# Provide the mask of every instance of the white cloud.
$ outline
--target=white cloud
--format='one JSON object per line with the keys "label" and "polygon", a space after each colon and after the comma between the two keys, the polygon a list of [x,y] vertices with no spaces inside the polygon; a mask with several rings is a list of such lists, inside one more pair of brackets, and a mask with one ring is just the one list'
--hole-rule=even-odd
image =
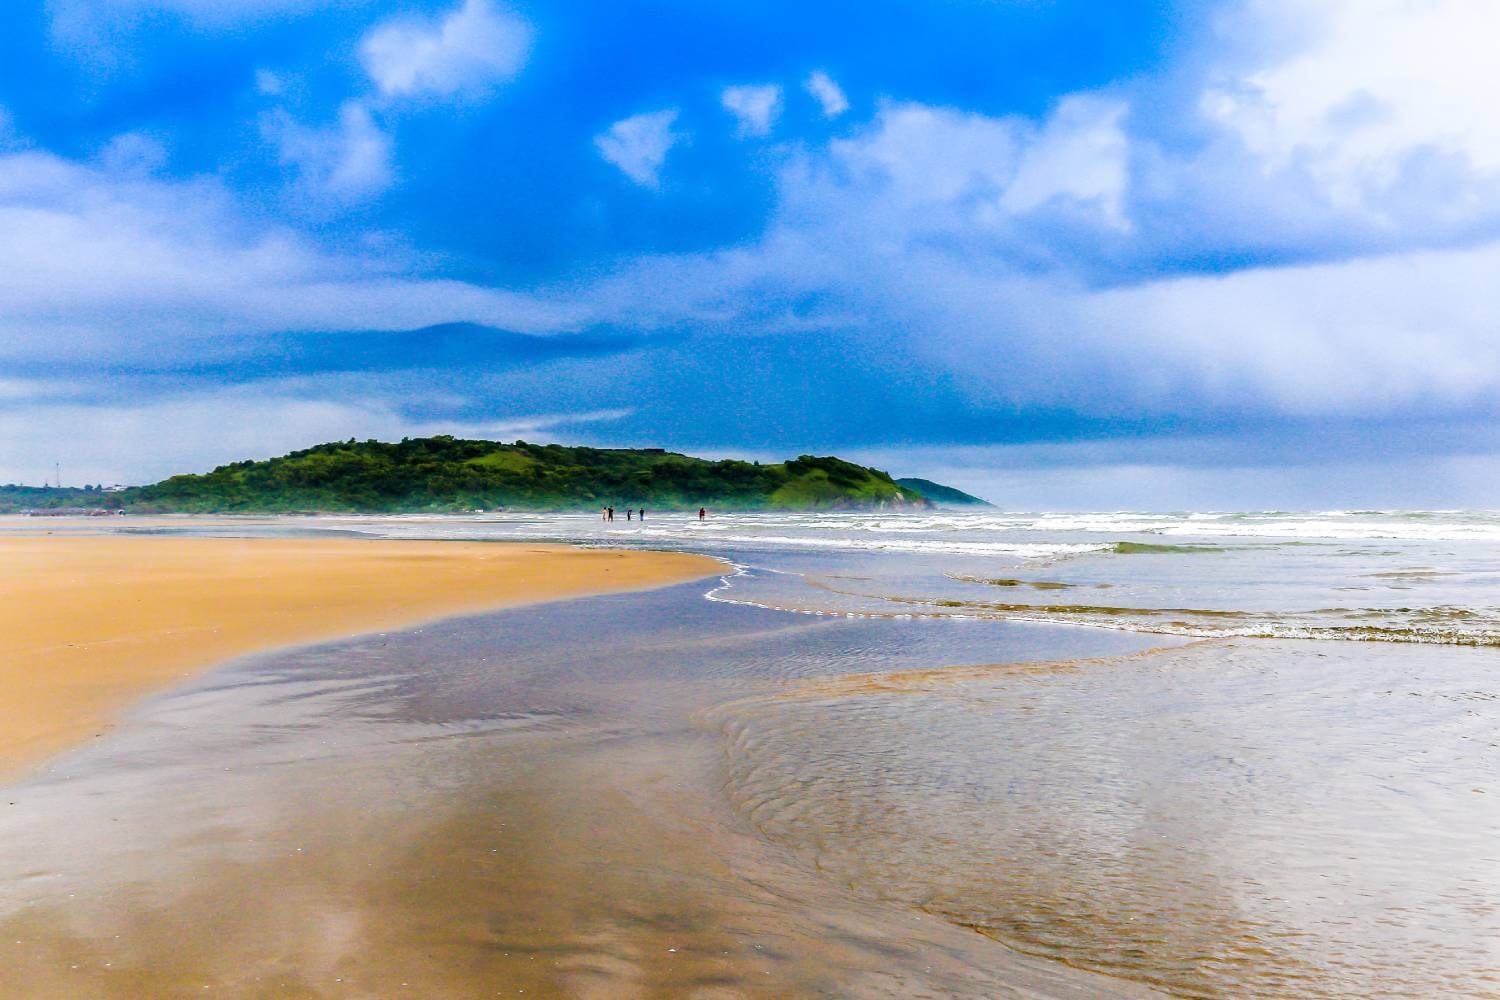
{"label": "white cloud", "polygon": [[[1267,33],[1279,41],[1252,69],[1240,71],[1206,91],[1200,105],[1210,118],[1236,133],[1268,170],[1305,169],[1322,184],[1335,204],[1378,207],[1381,196],[1400,184],[1425,159],[1452,157],[1465,169],[1488,174],[1500,170],[1500,118],[1477,110],[1500,90],[1500,61],[1494,57],[1495,39],[1500,36],[1500,6],[1490,0],[1253,0],[1233,27],[1242,34]],[[1284,37],[1301,39],[1287,52]]]}
{"label": "white cloud", "polygon": [[100,162],[106,171],[121,174],[139,173],[148,174],[154,173],[167,164],[168,153],[159,141],[152,137],[141,133],[126,133],[113,138],[100,155]]}
{"label": "white cloud", "polygon": [[294,231],[249,221],[215,180],[175,182],[73,162],[41,152],[0,155],[0,350],[9,358],[109,357],[134,352],[171,356],[187,338],[273,330],[400,330],[453,321],[473,321],[528,333],[574,328],[587,320],[585,306],[454,281],[420,278],[413,260],[328,254]]}
{"label": "white cloud", "polygon": [[266,115],[262,123],[262,133],[277,146],[281,164],[295,167],[304,188],[313,193],[340,201],[356,201],[377,195],[389,187],[393,179],[391,139],[376,122],[369,108],[359,101],[350,101],[341,106],[337,126],[323,129],[308,128],[294,121],[284,111]]}
{"label": "white cloud", "polygon": [[486,438],[504,438],[546,432],[576,424],[619,419],[630,414],[629,410],[519,415],[478,422],[408,418],[391,400],[346,398],[335,384],[286,383],[199,392],[146,401],[100,405],[81,401],[33,403],[6,409],[0,395],[0,438],[11,442],[0,459],[0,482],[36,483],[51,476],[54,461],[62,461],[64,482],[151,482],[180,472],[202,472],[231,461],[270,457],[319,442],[372,437],[390,440],[439,434]]}
{"label": "white cloud", "polygon": [[680,113],[675,109],[638,114],[614,123],[607,131],[595,138],[595,145],[603,158],[617,167],[638,185],[655,188],[659,182],[659,173],[671,148],[682,138],[672,129]]}
{"label": "white cloud", "polygon": [[820,105],[823,115],[827,118],[835,118],[848,111],[850,106],[845,94],[836,82],[823,71],[815,71],[809,76],[804,85],[806,90]]}
{"label": "white cloud", "polygon": [[389,98],[423,95],[451,96],[462,92],[482,89],[511,78],[524,66],[530,44],[531,30],[526,23],[488,0],[467,0],[434,22],[399,17],[375,27],[360,44],[360,61],[381,93]]}
{"label": "white cloud", "polygon": [[725,88],[721,95],[722,106],[737,118],[739,132],[743,136],[759,137],[768,135],[781,111],[782,91],[778,85],[739,85]]}
{"label": "white cloud", "polygon": [[[846,457],[902,475],[916,475],[956,486],[1013,511],[1317,510],[1347,504],[1376,508],[1490,507],[1500,475],[1500,455],[1492,436],[1451,452],[1422,447],[1421,441],[1402,440],[1397,447],[1348,446],[1347,436],[1324,427],[1295,432],[1210,438],[1180,436],[957,447],[905,447],[898,450],[855,450]],[[1421,432],[1465,435],[1461,428],[1422,428]],[[1298,445],[1310,440],[1315,446],[1300,452],[1288,448],[1288,436]]]}
{"label": "white cloud", "polygon": [[4,106],[0,106],[0,152],[20,143],[21,138],[16,129],[13,117]]}
{"label": "white cloud", "polygon": [[280,75],[270,70],[262,68],[255,71],[255,81],[257,92],[263,96],[278,96],[284,93],[286,86],[285,82]]}
{"label": "white cloud", "polygon": [[[852,175],[859,198],[879,200],[858,213],[884,231],[954,232],[1004,229],[1013,217],[1041,210],[1062,208],[1087,215],[1112,228],[1126,228],[1129,144],[1121,125],[1126,109],[1119,101],[1084,95],[1065,99],[1041,125],[1017,117],[998,118],[912,103],[884,106],[871,126],[852,138],[831,143],[830,159],[842,167],[834,176]],[[810,194],[814,199],[842,198],[821,185]],[[843,204],[845,214],[855,210]]]}
{"label": "white cloud", "polygon": [[1124,203],[1128,182],[1129,142],[1121,125],[1127,109],[1121,102],[1084,96],[1064,99],[1038,132],[1034,132],[1000,201],[1003,208],[1016,214],[1029,212],[1060,200],[1092,206],[1115,228],[1128,228]]}
{"label": "white cloud", "polygon": [[[885,324],[926,334],[913,339],[915,350],[946,368],[952,383],[981,403],[1063,409],[1097,417],[1127,419],[1151,415],[1255,414],[1317,419],[1489,411],[1500,402],[1500,293],[1486,277],[1500,268],[1500,243],[1473,249],[1422,252],[1323,264],[1260,268],[1219,276],[1166,277],[1123,287],[1094,289],[1071,277],[930,246],[910,248],[903,256],[867,255],[858,260],[865,284],[844,290]],[[782,262],[786,270],[821,271],[805,262]]]}
{"label": "white cloud", "polygon": [[1314,419],[1375,417],[1390,414],[1488,412],[1500,403],[1500,288],[1500,243],[1251,268],[1217,276],[1166,275],[1114,285],[1093,280],[1059,247],[1069,238],[1088,245],[1132,239],[1131,146],[1124,132],[1125,106],[1116,100],[1085,95],[1063,100],[1042,122],[985,116],[916,104],[887,105],[864,131],[789,159],[779,179],[779,207],[760,243],[707,254],[644,259],[586,293],[600,313],[645,326],[690,321],[729,331],[867,329],[873,338],[893,337],[944,373],[943,379],[985,406],[1045,407],[1126,420],[1145,414],[1253,414]]}
{"label": "white cloud", "polygon": [[1500,269],[1500,243],[1469,249],[1410,253],[1324,264],[1249,269],[1220,276],[1165,279],[1134,287],[1077,295],[1072,309],[1059,302],[1065,330],[1091,348],[1106,349],[1124,365],[1141,352],[1176,370],[1159,381],[1163,406],[1178,392],[1229,404],[1268,405],[1277,412],[1298,415],[1366,415],[1414,407],[1440,412],[1500,400],[1500,294],[1490,278]]}

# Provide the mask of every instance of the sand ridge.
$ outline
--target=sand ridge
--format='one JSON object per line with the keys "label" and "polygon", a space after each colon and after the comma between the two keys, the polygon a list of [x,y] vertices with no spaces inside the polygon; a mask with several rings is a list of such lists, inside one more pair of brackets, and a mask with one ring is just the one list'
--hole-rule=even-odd
{"label": "sand ridge", "polygon": [[433,619],[547,600],[661,586],[721,573],[722,563],[698,555],[516,543],[334,539],[265,539],[91,536],[0,537],[0,778],[98,733],[132,700],[230,658],[263,650],[410,626]]}

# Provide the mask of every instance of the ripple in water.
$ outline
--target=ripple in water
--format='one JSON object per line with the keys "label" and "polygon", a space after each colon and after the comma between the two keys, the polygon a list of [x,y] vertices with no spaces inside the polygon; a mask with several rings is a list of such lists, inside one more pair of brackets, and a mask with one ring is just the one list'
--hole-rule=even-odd
{"label": "ripple in water", "polygon": [[1032,954],[1141,981],[1182,997],[1500,996],[1500,659],[1493,651],[1354,646],[1341,643],[1206,643],[1140,658],[1038,668],[961,668],[809,682],[777,696],[727,706],[715,718],[729,737],[730,796],[758,830],[854,890],[919,906]]}

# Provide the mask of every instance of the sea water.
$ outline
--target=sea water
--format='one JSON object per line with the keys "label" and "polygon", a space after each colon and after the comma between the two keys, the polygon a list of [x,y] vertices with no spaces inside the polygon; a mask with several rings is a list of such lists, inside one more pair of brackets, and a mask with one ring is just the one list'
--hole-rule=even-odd
{"label": "sea water", "polygon": [[1035,670],[945,671],[878,684],[794,687],[720,712],[733,764],[728,793],[764,834],[841,882],[941,914],[1023,950],[1192,996],[1500,995],[1500,649],[1500,513],[1473,511],[962,513],[719,514],[706,521],[668,515],[622,526],[583,518],[510,518],[464,530],[604,543],[680,547],[726,555],[737,567],[709,597],[813,615],[1021,620],[1207,640],[1152,656]]}
{"label": "sea water", "polygon": [[1053,622],[1195,637],[1315,638],[1485,646],[1500,645],[1500,511],[1331,511],[1311,513],[974,513],[941,511],[927,514],[839,513],[725,513],[701,521],[682,513],[649,513],[645,522],[601,522],[598,515],[499,514],[453,517],[279,519],[265,526],[247,518],[240,531],[335,531],[391,537],[513,538],[683,549],[727,555],[742,569],[715,597],[813,613],[982,617]]}

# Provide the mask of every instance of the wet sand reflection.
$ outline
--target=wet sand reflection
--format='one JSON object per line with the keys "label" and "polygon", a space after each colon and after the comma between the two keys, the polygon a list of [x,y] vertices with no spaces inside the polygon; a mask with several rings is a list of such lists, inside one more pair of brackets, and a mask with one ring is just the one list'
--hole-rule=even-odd
{"label": "wet sand reflection", "polygon": [[56,996],[284,995],[295,996],[495,995],[642,996],[1094,996],[1143,991],[1020,955],[935,916],[848,891],[758,832],[720,792],[728,777],[719,731],[702,721],[715,704],[776,690],[788,676],[919,666],[1006,643],[1018,658],[1039,658],[1070,642],[1082,653],[1138,649],[1140,640],[1111,634],[1065,637],[988,623],[931,623],[893,630],[884,624],[803,619],[708,603],[692,587],[517,611],[252,661],[148,704],[110,740],[61,760],[33,780],[10,788],[0,820],[0,994]]}

